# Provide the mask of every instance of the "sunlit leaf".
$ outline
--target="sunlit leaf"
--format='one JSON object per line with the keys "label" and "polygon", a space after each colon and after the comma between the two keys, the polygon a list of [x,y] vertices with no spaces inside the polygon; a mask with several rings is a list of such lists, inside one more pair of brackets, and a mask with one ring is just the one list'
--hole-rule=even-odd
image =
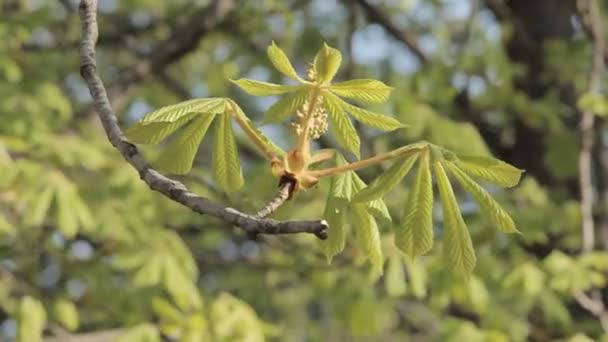
{"label": "sunlit leaf", "polygon": [[169,145],[163,152],[155,163],[161,172],[177,174],[186,174],[191,170],[194,159],[199,146],[209,127],[215,117],[215,114],[201,114],[191,122]]}
{"label": "sunlit leaf", "polygon": [[18,309],[18,342],[37,342],[42,341],[43,330],[46,324],[46,312],[41,302],[34,298],[29,296],[25,296],[20,301]]}
{"label": "sunlit leaf", "polygon": [[245,114],[239,106],[232,100],[228,100],[228,101],[234,110],[233,114],[236,121],[240,123],[246,135],[253,141],[259,141],[261,145],[263,145],[264,149],[271,151],[279,157],[285,155],[284,151],[261,132],[257,127]]}
{"label": "sunlit leaf", "polygon": [[250,95],[259,96],[263,96],[278,95],[293,91],[299,88],[294,86],[281,85],[249,79],[240,79],[238,80],[231,80],[231,82],[235,84]]}
{"label": "sunlit leaf", "polygon": [[67,184],[65,184],[58,187],[55,193],[56,213],[56,217],[58,229],[64,234],[66,238],[70,239],[74,237],[78,231],[78,218],[73,211],[74,193],[75,189]]}
{"label": "sunlit leaf", "polygon": [[471,238],[460,212],[456,198],[448,178],[440,162],[434,162],[434,169],[443,210],[444,236],[443,242],[444,244],[444,254],[447,262],[450,266],[451,270],[458,273],[470,274],[475,266],[476,258]]}
{"label": "sunlit leaf", "polygon": [[302,107],[305,102],[309,96],[309,92],[304,90],[291,93],[286,95],[276,102],[265,112],[264,117],[264,123],[279,123],[285,120],[290,116],[294,115],[297,110]]}
{"label": "sunlit leaf", "polygon": [[323,217],[327,222],[329,226],[328,233],[328,238],[321,243],[321,247],[327,259],[328,263],[331,263],[333,256],[341,252],[344,248],[346,240],[346,223],[345,202],[331,195],[336,192],[335,188],[337,181],[337,177],[333,178],[330,193],[328,197]]}
{"label": "sunlit leaf", "polygon": [[[392,219],[389,212],[387,207],[382,198],[369,201],[364,204],[368,209],[373,216],[382,220],[386,223],[391,223]],[[366,183],[358,176],[356,172],[349,172],[351,180],[352,195],[355,195],[367,187]]]}
{"label": "sunlit leaf", "polygon": [[395,245],[409,256],[414,257],[421,255],[429,251],[433,245],[433,235],[432,216],[433,200],[432,181],[430,168],[429,153],[423,151],[419,158],[419,165],[417,174],[408,197],[402,222],[396,229],[395,238]]}
{"label": "sunlit leaf", "polygon": [[405,279],[405,274],[404,267],[403,263],[401,259],[397,254],[388,258],[386,272],[384,278],[385,288],[388,295],[392,297],[397,297],[405,295],[407,289],[407,285]]}
{"label": "sunlit leaf", "polygon": [[24,223],[29,226],[40,226],[44,221],[50,208],[53,197],[54,188],[51,186],[45,186],[43,190],[32,197],[28,204],[29,208]]}
{"label": "sunlit leaf", "polygon": [[365,188],[356,195],[353,200],[355,202],[365,202],[383,197],[401,181],[407,174],[413,165],[417,158],[417,154],[412,156],[398,160],[386,171],[372,182],[369,186]]}
{"label": "sunlit leaf", "polygon": [[216,123],[215,142],[213,150],[213,172],[214,178],[221,188],[228,192],[232,192],[241,188],[244,182],[235,140],[230,120],[230,116],[226,115],[222,115],[220,120]]}
{"label": "sunlit leaf", "polygon": [[340,109],[344,113],[348,113],[354,117],[355,119],[368,126],[377,129],[384,131],[390,131],[401,128],[408,126],[389,116],[372,112],[355,106],[348,103],[336,96],[328,92],[324,92],[324,97],[329,99],[334,102],[336,107]]}
{"label": "sunlit leaf", "polygon": [[381,247],[380,234],[375,219],[368,211],[365,205],[360,204],[352,205],[352,211],[354,215],[353,227],[355,232],[355,236],[358,242],[365,254],[369,259],[372,266],[372,276],[380,276],[383,272],[383,266],[384,260]]}
{"label": "sunlit leaf", "polygon": [[285,75],[293,79],[299,81],[303,81],[297,74],[287,56],[274,42],[268,47],[267,52],[269,59],[276,69]]}
{"label": "sunlit leaf", "polygon": [[200,114],[198,113],[189,113],[176,120],[171,122],[162,122],[137,123],[125,131],[125,135],[131,142],[141,144],[148,144],[153,145],[158,143]]}
{"label": "sunlit leaf", "polygon": [[458,156],[454,163],[467,174],[483,179],[503,187],[512,187],[518,184],[523,171],[497,159],[489,157],[469,156]]}
{"label": "sunlit leaf", "polygon": [[115,341],[118,342],[135,342],[133,341],[142,342],[161,342],[159,331],[155,325],[151,323],[143,323],[130,328]]}
{"label": "sunlit leaf", "polygon": [[322,83],[329,82],[333,79],[339,68],[342,60],[342,57],[340,51],[331,47],[326,44],[324,44],[322,48],[319,50],[314,59],[313,65],[316,72],[316,80]]}
{"label": "sunlit leaf", "polygon": [[70,331],[74,331],[78,328],[79,324],[79,316],[78,311],[74,303],[70,301],[63,299],[59,299],[54,303],[53,308],[53,315],[54,319],[60,323],[65,328]]}
{"label": "sunlit leaf", "polygon": [[518,232],[512,219],[507,213],[492,197],[489,193],[474,181],[454,164],[446,160],[445,165],[452,174],[464,188],[467,191],[472,195],[481,208],[484,214],[488,215],[494,224],[498,227],[501,232],[510,233]]}
{"label": "sunlit leaf", "polygon": [[328,88],[334,93],[339,96],[370,103],[382,103],[387,101],[391,94],[394,88],[387,86],[381,81],[370,79],[356,79],[343,82],[334,83]]}
{"label": "sunlit leaf", "polygon": [[353,124],[349,118],[341,108],[340,104],[334,100],[331,96],[324,96],[324,103],[327,110],[330,122],[330,128],[333,134],[340,145],[353,153],[358,157],[360,156],[360,140],[356,130]]}

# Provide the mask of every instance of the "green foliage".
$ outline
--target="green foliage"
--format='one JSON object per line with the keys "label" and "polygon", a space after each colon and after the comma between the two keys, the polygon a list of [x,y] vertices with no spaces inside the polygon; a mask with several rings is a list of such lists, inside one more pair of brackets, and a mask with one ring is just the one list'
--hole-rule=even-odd
{"label": "green foliage", "polygon": [[18,340],[21,342],[35,342],[42,341],[42,335],[46,322],[46,313],[44,308],[39,301],[29,296],[24,296],[19,303],[18,313],[19,325]]}
{"label": "green foliage", "polygon": [[227,191],[237,191],[243,184],[243,177],[235,141],[229,116],[224,114],[216,126],[213,154],[213,170],[214,178],[221,187]]}

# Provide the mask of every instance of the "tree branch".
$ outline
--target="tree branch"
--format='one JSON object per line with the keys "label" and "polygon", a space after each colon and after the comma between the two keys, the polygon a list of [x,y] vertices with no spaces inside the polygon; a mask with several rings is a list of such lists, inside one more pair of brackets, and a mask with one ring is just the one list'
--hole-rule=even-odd
{"label": "tree branch", "polygon": [[[223,206],[189,191],[185,185],[169,178],[152,169],[142,157],[135,146],[127,141],[117,123],[117,118],[110,105],[105,87],[97,72],[95,45],[98,37],[97,12],[97,0],[81,0],[79,7],[79,12],[81,20],[80,67],[81,74],[86,82],[92,97],[99,117],[109,140],[112,144],[121,154],[139,173],[142,180],[147,183],[150,188],[183,205],[201,214],[207,214],[239,227],[250,233],[271,234],[311,233],[322,239],[326,239],[328,226],[326,220],[306,221],[279,221],[268,219],[259,219],[241,212],[235,209]],[[232,3],[232,1],[217,1],[216,3]],[[169,53],[168,56],[172,56],[176,53]]]}
{"label": "tree branch", "polygon": [[422,50],[413,36],[401,30],[392,22],[391,18],[365,0],[356,0],[359,5],[364,11],[369,21],[377,23],[384,27],[391,36],[406,45],[409,49],[417,58],[422,65],[428,64],[429,60]]}

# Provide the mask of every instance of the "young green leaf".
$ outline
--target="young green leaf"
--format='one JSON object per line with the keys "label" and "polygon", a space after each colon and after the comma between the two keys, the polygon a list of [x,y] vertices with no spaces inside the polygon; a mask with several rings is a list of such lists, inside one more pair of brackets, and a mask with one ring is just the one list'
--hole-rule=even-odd
{"label": "young green leaf", "polygon": [[392,297],[399,297],[405,295],[407,291],[407,285],[405,279],[405,275],[404,266],[402,261],[399,255],[394,255],[389,257],[387,263],[387,268],[386,273],[384,278],[385,288],[388,295]]}
{"label": "young green leaf", "polygon": [[465,173],[450,161],[445,161],[445,165],[450,172],[464,188],[467,191],[472,195],[481,208],[484,213],[489,216],[493,223],[498,227],[501,232],[510,233],[519,232],[516,228],[513,220],[507,213],[492,197],[489,193],[474,181]]}
{"label": "young green leaf", "polygon": [[136,123],[125,131],[125,135],[131,142],[139,144],[146,144],[153,145],[158,143],[163,140],[178,129],[190,121],[200,113],[189,113],[172,122],[162,122]]}
{"label": "young green leaf", "polygon": [[229,115],[224,114],[221,119],[216,124],[215,140],[213,152],[213,173],[215,179],[222,189],[228,192],[236,191],[241,188],[244,182],[235,140],[231,124]]}
{"label": "young green leaf", "polygon": [[154,122],[174,122],[180,119],[187,114],[196,113],[220,113],[224,111],[225,102],[225,98],[203,98],[201,99],[193,99],[176,104],[163,107],[150,113],[140,120],[138,123],[147,124]]}
{"label": "young green leaf", "polygon": [[349,98],[360,101],[370,103],[382,103],[387,101],[391,94],[394,88],[387,86],[381,81],[370,79],[357,79],[353,80],[342,82],[332,84],[329,88],[333,93],[339,96]]}
{"label": "young green leaf", "polygon": [[[392,219],[386,205],[382,199],[374,199],[364,204],[373,216],[382,220],[387,223],[391,223]],[[351,180],[352,196],[354,196],[367,187],[366,183],[353,171],[349,172]]]}
{"label": "young green leaf", "polygon": [[374,181],[371,185],[365,188],[356,195],[353,200],[355,202],[367,202],[372,200],[381,198],[399,183],[407,174],[413,165],[417,158],[417,154],[412,156],[398,160],[389,169],[376,179]]}
{"label": "young green leaf", "polygon": [[372,112],[352,105],[344,101],[338,97],[328,92],[324,92],[324,97],[329,98],[338,105],[342,112],[346,112],[353,116],[355,119],[368,126],[374,128],[384,131],[390,131],[401,128],[408,126],[389,116]]}
{"label": "young green leaf", "polygon": [[79,324],[79,316],[77,308],[73,302],[63,299],[59,299],[54,303],[53,308],[53,315],[54,319],[60,323],[65,328],[70,331],[74,331],[78,328]]}
{"label": "young green leaf", "polygon": [[269,58],[271,62],[277,70],[294,80],[302,82],[303,81],[297,74],[287,56],[282,49],[279,48],[273,41],[271,45],[267,49],[267,53]]}
{"label": "young green leaf", "polygon": [[28,213],[25,217],[25,221],[24,223],[28,226],[40,226],[44,221],[50,208],[53,196],[54,187],[47,184],[42,191],[38,191],[32,196],[30,201],[28,201]]}
{"label": "young green leaf", "polygon": [[328,114],[331,125],[330,126],[331,130],[339,144],[348,150],[352,152],[358,157],[360,156],[360,140],[356,130],[352,122],[344,112],[339,103],[337,102],[329,96],[324,96],[324,101]]}
{"label": "young green leaf", "polygon": [[279,123],[287,119],[289,116],[294,114],[305,102],[309,96],[309,92],[305,90],[295,92],[286,95],[276,102],[268,109],[264,115],[264,119],[263,123]]}
{"label": "young green leaf", "polygon": [[329,82],[333,79],[339,68],[342,60],[341,54],[339,50],[332,48],[325,43],[321,49],[318,52],[314,59],[314,69],[316,72],[316,80],[322,83]]}
{"label": "young green leaf", "polygon": [[466,274],[470,274],[475,266],[476,258],[471,238],[464,221],[459,210],[457,201],[448,178],[442,166],[441,162],[434,162],[434,169],[437,180],[443,211],[444,231],[444,252],[448,263],[454,271]]}
{"label": "young green leaf", "polygon": [[29,296],[25,296],[20,301],[18,309],[18,342],[37,342],[42,341],[43,329],[45,328],[47,317],[44,307],[41,302],[34,298]]}
{"label": "young green leaf", "polygon": [[352,207],[355,218],[353,224],[355,231],[355,236],[358,242],[365,254],[370,260],[372,267],[372,275],[377,276],[381,275],[383,271],[383,267],[384,259],[382,253],[380,237],[378,227],[374,218],[368,211],[365,205],[357,204]]}
{"label": "young green leaf", "polygon": [[259,96],[263,96],[278,95],[296,90],[298,87],[294,86],[280,85],[271,83],[248,79],[241,79],[237,80],[231,80],[231,82],[235,84],[250,95]]}
{"label": "young green leaf", "polygon": [[518,184],[523,171],[497,159],[489,157],[473,156],[458,156],[454,163],[467,174],[483,179],[503,187],[512,187]]}
{"label": "young green leaf", "polygon": [[225,99],[221,98],[206,98],[204,99],[195,99],[186,101],[173,105],[163,107],[147,115],[131,127],[127,129],[125,133],[128,139],[134,143],[149,144],[155,144],[161,141],[176,130],[188,122],[200,113],[224,113]]}
{"label": "young green leaf", "polygon": [[211,123],[215,117],[215,114],[201,114],[190,123],[178,137],[176,137],[164,151],[155,163],[161,172],[177,174],[185,174],[191,170],[193,161],[201,141],[206,133]]}
{"label": "young green leaf", "polygon": [[429,251],[433,245],[433,235],[432,216],[433,200],[432,181],[430,167],[430,157],[427,151],[421,153],[419,163],[419,168],[406,204],[405,209],[404,217],[401,224],[396,228],[395,241],[396,246],[408,255],[414,257],[421,255]]}
{"label": "young green leaf", "polygon": [[330,194],[327,200],[323,218],[327,221],[330,228],[328,231],[328,238],[321,243],[321,247],[327,259],[328,263],[331,263],[333,257],[344,249],[346,238],[346,224],[345,207],[344,202],[337,197],[332,196],[331,194],[336,192],[335,188],[337,176],[332,180],[332,184],[330,188]]}
{"label": "young green leaf", "polygon": [[[351,176],[349,172],[343,173],[337,175],[332,178],[332,181],[329,195],[346,201],[350,201],[352,196],[353,191],[352,180]],[[339,153],[337,153],[335,158],[336,162],[336,166],[343,165],[347,163],[343,156]]]}
{"label": "young green leaf", "polygon": [[261,149],[264,154],[273,153],[280,157],[284,156],[285,152],[281,148],[275,144],[258,129],[245,114],[239,106],[233,100],[228,100],[230,104],[234,110],[233,114],[235,119],[247,136]]}
{"label": "young green leaf", "polygon": [[75,188],[66,184],[58,186],[55,192],[56,215],[57,225],[60,231],[64,234],[67,239],[70,239],[74,237],[78,231],[78,218],[72,210],[75,194]]}

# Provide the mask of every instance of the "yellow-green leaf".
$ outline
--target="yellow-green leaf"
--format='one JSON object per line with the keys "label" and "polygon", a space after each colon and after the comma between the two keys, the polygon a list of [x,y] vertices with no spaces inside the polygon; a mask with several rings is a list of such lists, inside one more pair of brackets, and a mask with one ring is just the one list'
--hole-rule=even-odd
{"label": "yellow-green leaf", "polygon": [[360,140],[354,125],[341,107],[339,103],[334,100],[331,96],[324,96],[324,103],[327,110],[330,122],[330,127],[334,136],[340,145],[353,153],[358,157],[360,156]]}
{"label": "yellow-green leaf", "polygon": [[[352,194],[352,180],[349,172],[345,172],[332,177],[332,181],[329,195],[343,200],[350,201]],[[346,164],[346,161],[343,156],[339,153],[337,153],[335,158],[336,162],[336,166],[338,166]]]}
{"label": "yellow-green leaf", "polygon": [[231,82],[237,85],[243,90],[249,94],[256,96],[263,96],[278,95],[296,90],[298,87],[294,86],[280,85],[271,83],[248,79],[240,79],[238,80],[231,80]]}
{"label": "yellow-green leaf", "polygon": [[302,82],[303,81],[297,74],[287,56],[274,42],[268,47],[267,52],[269,58],[271,62],[277,70],[284,74],[292,79]]}
{"label": "yellow-green leaf", "polygon": [[235,140],[231,124],[229,115],[222,115],[222,118],[216,124],[215,140],[213,152],[213,174],[216,181],[222,189],[228,192],[232,192],[241,188],[244,182]]}
{"label": "yellow-green leaf", "polygon": [[[391,223],[392,219],[386,205],[382,199],[374,199],[364,204],[369,211],[373,216],[382,220],[386,223]],[[352,196],[354,196],[367,187],[366,183],[356,174],[357,173],[352,171],[348,173],[350,174],[351,182]]]}
{"label": "yellow-green leaf", "polygon": [[54,187],[46,185],[42,191],[36,191],[37,193],[33,195],[28,203],[27,214],[23,222],[28,226],[40,226],[44,221],[50,208],[53,196]]}
{"label": "yellow-green leaf", "polygon": [[327,201],[323,217],[327,222],[329,226],[327,239],[321,242],[321,247],[327,259],[328,263],[331,263],[333,257],[344,249],[346,239],[345,204],[341,199],[333,196],[331,194],[336,192],[335,187],[337,183],[337,176],[332,179],[331,189]]}
{"label": "yellow-green leaf", "polygon": [[455,163],[459,168],[469,175],[483,179],[500,186],[505,187],[512,187],[518,184],[523,170],[518,169],[511,165],[494,158],[477,156],[458,156]]}
{"label": "yellow-green leaf", "polygon": [[209,127],[215,117],[215,114],[201,114],[191,122],[168,146],[159,157],[155,164],[161,172],[177,174],[186,174],[191,170],[194,159],[199,146]]}
{"label": "yellow-green leaf", "polygon": [[425,151],[420,155],[418,172],[406,203],[404,216],[400,225],[396,228],[395,241],[396,246],[408,255],[414,257],[421,255],[429,251],[433,245],[433,230],[432,215],[433,201],[432,180],[430,168],[430,158],[429,153]]}
{"label": "yellow-green leaf", "polygon": [[444,236],[443,240],[444,250],[444,254],[452,271],[463,273],[469,275],[472,271],[476,262],[476,258],[471,238],[460,212],[456,198],[448,178],[440,162],[434,162],[434,169],[437,180],[443,211]]}
{"label": "yellow-green leaf", "polygon": [[352,105],[344,101],[338,97],[328,92],[324,92],[324,96],[330,98],[337,104],[338,104],[342,111],[346,112],[353,116],[355,119],[368,126],[374,128],[384,131],[390,131],[408,126],[389,116],[372,112]]}
{"label": "yellow-green leaf", "polygon": [[450,161],[446,161],[445,165],[451,173],[463,187],[467,191],[472,195],[483,211],[499,229],[501,232],[510,233],[519,232],[516,228],[513,220],[501,206],[494,200],[490,194]]}
{"label": "yellow-green leaf", "polygon": [[287,119],[290,115],[294,115],[297,110],[303,105],[309,96],[309,91],[302,90],[296,92],[285,95],[281,99],[276,102],[265,112],[264,117],[264,123],[279,123]]}
{"label": "yellow-green leaf", "polygon": [[368,211],[365,205],[357,204],[352,207],[355,220],[353,224],[355,232],[355,236],[364,253],[369,259],[372,266],[372,276],[376,277],[383,273],[383,267],[384,259],[382,253],[380,237],[378,227],[374,218]]}
{"label": "yellow-green leaf", "polygon": [[234,109],[235,120],[239,123],[247,136],[253,141],[258,141],[260,145],[263,145],[263,149],[271,151],[280,157],[285,155],[284,151],[261,132],[252,122],[245,114],[239,106],[232,100],[228,100]]}
{"label": "yellow-green leaf", "polygon": [[332,84],[329,88],[332,92],[339,96],[369,103],[382,103],[387,101],[391,94],[394,88],[388,86],[381,81],[370,79],[356,79]]}
{"label": "yellow-green leaf", "polygon": [[53,308],[53,313],[54,319],[58,321],[65,328],[70,331],[76,331],[79,325],[79,316],[78,311],[74,303],[70,301],[63,299],[59,299],[54,303]]}
{"label": "yellow-green leaf", "polygon": [[150,323],[143,323],[130,328],[123,334],[118,338],[117,338],[115,342],[135,342],[133,341],[142,342],[160,342],[159,330],[154,324]]}
{"label": "yellow-green leaf", "polygon": [[399,297],[405,295],[407,289],[407,285],[405,279],[405,275],[404,266],[402,261],[398,254],[393,256],[389,257],[387,263],[387,268],[386,273],[384,279],[385,288],[388,295],[392,297]]}
{"label": "yellow-green leaf", "polygon": [[178,129],[190,121],[199,114],[197,113],[190,113],[173,122],[160,122],[140,123],[136,123],[125,131],[125,135],[132,143],[153,145],[158,143],[163,140]]}
{"label": "yellow-green leaf", "polygon": [[314,59],[314,69],[316,72],[316,80],[322,83],[329,82],[333,79],[339,68],[342,60],[342,57],[340,51],[331,47],[326,44],[324,44],[322,48],[319,50]]}
{"label": "yellow-green leaf", "polygon": [[56,221],[58,228],[68,240],[74,237],[78,231],[79,224],[78,219],[73,210],[73,205],[75,193],[75,188],[70,184],[64,184],[57,187],[55,194],[56,212]]}
{"label": "yellow-green leaf", "polygon": [[380,176],[373,181],[370,186],[366,187],[355,196],[353,200],[355,202],[367,202],[376,199],[381,198],[399,183],[407,174],[413,165],[417,158],[416,154],[409,157],[399,160]]}
{"label": "yellow-green leaf", "polygon": [[19,325],[18,332],[18,342],[37,342],[42,341],[43,330],[46,324],[46,313],[42,304],[34,298],[29,296],[25,296],[20,300],[18,311],[18,321]]}

